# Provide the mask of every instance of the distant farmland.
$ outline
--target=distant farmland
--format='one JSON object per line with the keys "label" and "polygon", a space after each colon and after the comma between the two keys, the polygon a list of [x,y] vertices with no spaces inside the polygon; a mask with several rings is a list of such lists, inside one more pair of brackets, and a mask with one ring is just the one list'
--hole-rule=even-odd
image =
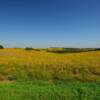
{"label": "distant farmland", "polygon": [[61,80],[74,79],[84,81],[99,81],[100,79],[100,51],[85,52],[77,53],[63,53],[65,54],[54,53],[43,51],[37,51],[33,50],[29,51],[22,49],[3,49],[1,50],[0,51],[0,80],[9,80],[13,81],[22,80],[35,80],[33,79],[42,80]]}

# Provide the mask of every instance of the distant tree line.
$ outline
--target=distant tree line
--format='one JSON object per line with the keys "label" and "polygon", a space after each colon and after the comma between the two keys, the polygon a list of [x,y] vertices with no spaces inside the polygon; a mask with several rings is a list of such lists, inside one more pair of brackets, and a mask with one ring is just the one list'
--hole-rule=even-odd
{"label": "distant tree line", "polygon": [[100,51],[100,48],[56,48],[52,47],[54,48],[47,48],[46,52],[47,50],[47,52],[60,53],[76,53],[83,52],[96,51]]}
{"label": "distant tree line", "polygon": [[53,47],[48,48],[42,49],[44,48],[38,48],[26,47],[25,50],[30,51],[30,50],[39,51],[43,51],[55,53],[76,53],[83,52],[96,51],[100,51],[100,48],[67,48]]}
{"label": "distant tree line", "polygon": [[[26,47],[25,50],[30,51],[32,50],[37,51],[43,51],[55,53],[76,53],[83,52],[96,51],[100,51],[100,48],[65,48],[61,47],[63,48],[57,47],[43,48],[38,48]],[[4,46],[2,45],[0,45],[0,49],[4,49]]]}
{"label": "distant tree line", "polygon": [[32,50],[34,49],[30,47],[26,47],[25,50]]}
{"label": "distant tree line", "polygon": [[25,50],[30,51],[32,50],[37,51],[41,51],[43,49],[34,48],[30,47],[26,47]]}

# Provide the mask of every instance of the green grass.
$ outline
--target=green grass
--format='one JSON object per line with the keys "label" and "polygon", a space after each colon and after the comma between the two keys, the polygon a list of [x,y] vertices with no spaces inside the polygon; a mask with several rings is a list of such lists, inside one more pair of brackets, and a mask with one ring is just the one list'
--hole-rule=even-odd
{"label": "green grass", "polygon": [[55,83],[48,81],[50,82],[44,81],[35,81],[31,82],[20,82],[10,83],[6,83],[4,82],[0,83],[0,100],[100,100],[100,84],[98,83],[90,82],[92,83],[87,82],[83,83],[78,81],[71,81],[65,82],[59,81]]}

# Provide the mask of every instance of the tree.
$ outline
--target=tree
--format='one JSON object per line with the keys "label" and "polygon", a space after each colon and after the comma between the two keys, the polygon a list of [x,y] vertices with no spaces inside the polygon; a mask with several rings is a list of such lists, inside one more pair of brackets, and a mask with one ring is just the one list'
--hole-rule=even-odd
{"label": "tree", "polygon": [[32,50],[34,49],[30,47],[26,47],[25,50]]}
{"label": "tree", "polygon": [[1,44],[0,47],[0,49],[3,49],[4,48]]}

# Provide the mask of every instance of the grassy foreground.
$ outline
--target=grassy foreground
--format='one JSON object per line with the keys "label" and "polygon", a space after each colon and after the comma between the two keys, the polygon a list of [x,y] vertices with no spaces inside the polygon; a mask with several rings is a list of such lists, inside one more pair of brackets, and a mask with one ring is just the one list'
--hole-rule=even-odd
{"label": "grassy foreground", "polygon": [[100,84],[96,83],[92,83],[84,82],[86,83],[78,82],[74,82],[76,81],[70,82],[64,82],[60,81],[56,83],[52,84],[48,82],[44,81],[35,81],[33,82],[24,82],[18,83],[20,82],[10,83],[0,83],[0,100],[100,100]]}
{"label": "grassy foreground", "polygon": [[43,51],[28,50],[28,51],[24,49],[4,49],[0,50],[0,100],[100,100],[100,51],[85,52],[77,53],[63,53],[65,54],[54,53]]}

